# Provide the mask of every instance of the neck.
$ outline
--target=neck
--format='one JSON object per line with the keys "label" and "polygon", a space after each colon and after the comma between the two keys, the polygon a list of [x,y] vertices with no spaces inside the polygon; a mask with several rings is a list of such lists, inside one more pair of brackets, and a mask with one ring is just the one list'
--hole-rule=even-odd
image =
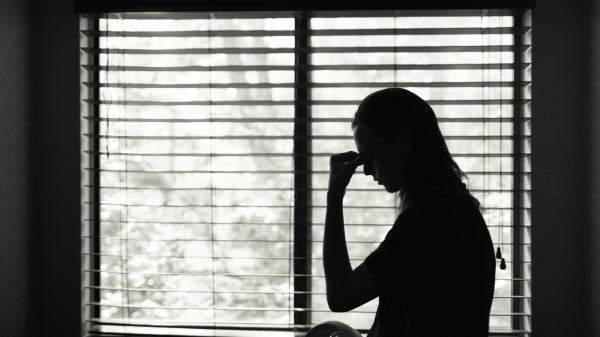
{"label": "neck", "polygon": [[417,205],[428,199],[431,195],[431,188],[423,184],[415,183],[408,183],[403,185],[398,194],[401,202],[400,205],[400,211],[403,211],[410,207]]}

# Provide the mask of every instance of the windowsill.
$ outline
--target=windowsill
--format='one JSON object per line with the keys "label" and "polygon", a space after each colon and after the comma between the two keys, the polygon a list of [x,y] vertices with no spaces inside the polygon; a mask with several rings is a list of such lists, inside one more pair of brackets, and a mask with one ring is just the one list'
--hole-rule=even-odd
{"label": "windowsill", "polygon": [[183,328],[130,327],[125,329],[118,326],[104,326],[95,330],[85,335],[91,337],[95,336],[99,337],[136,336],[196,336],[231,337],[303,337],[307,332],[276,331],[262,330],[245,330],[221,328],[213,329]]}
{"label": "windowsill", "polygon": [[[208,329],[186,328],[166,328],[144,327],[131,327],[126,329],[116,326],[112,327],[105,326],[84,336],[86,337],[114,337],[137,336],[141,337],[170,336],[199,336],[222,337],[304,337],[307,332],[274,331],[264,330],[240,330],[221,328],[223,329]],[[514,331],[505,333],[497,332],[493,332],[489,333],[489,337],[519,337],[523,334]],[[366,337],[367,332],[361,334]]]}

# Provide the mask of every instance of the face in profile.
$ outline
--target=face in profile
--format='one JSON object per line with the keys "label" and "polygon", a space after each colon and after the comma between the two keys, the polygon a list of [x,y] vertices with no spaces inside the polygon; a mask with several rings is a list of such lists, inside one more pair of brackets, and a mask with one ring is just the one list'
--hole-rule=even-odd
{"label": "face in profile", "polygon": [[363,170],[365,175],[372,176],[374,180],[384,187],[388,192],[393,193],[398,192],[403,184],[405,174],[408,155],[410,153],[411,145],[410,133],[401,130],[393,141],[387,141],[377,135],[375,131],[370,127],[359,122],[353,129],[354,139],[358,152],[366,158]]}

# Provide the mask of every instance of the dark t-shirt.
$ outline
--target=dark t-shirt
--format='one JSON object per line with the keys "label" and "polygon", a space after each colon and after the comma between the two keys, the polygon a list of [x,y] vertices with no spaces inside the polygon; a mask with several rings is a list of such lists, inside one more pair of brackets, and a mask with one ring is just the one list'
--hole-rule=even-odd
{"label": "dark t-shirt", "polygon": [[387,290],[380,296],[376,317],[368,337],[437,337],[444,336],[479,337],[488,336],[489,316],[494,289],[495,273],[495,256],[489,232],[474,199],[466,193],[440,193],[435,194],[419,204],[409,208],[401,213],[383,241],[365,260],[367,267],[382,283]]}

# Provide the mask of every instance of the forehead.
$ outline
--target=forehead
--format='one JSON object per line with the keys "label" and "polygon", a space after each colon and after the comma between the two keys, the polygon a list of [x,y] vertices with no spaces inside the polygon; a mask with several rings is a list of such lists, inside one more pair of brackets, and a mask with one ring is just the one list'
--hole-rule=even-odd
{"label": "forehead", "polygon": [[373,153],[378,146],[379,142],[379,138],[378,138],[370,127],[360,123],[355,127],[353,129],[353,133],[354,141],[356,145],[358,152],[362,154],[366,154]]}

